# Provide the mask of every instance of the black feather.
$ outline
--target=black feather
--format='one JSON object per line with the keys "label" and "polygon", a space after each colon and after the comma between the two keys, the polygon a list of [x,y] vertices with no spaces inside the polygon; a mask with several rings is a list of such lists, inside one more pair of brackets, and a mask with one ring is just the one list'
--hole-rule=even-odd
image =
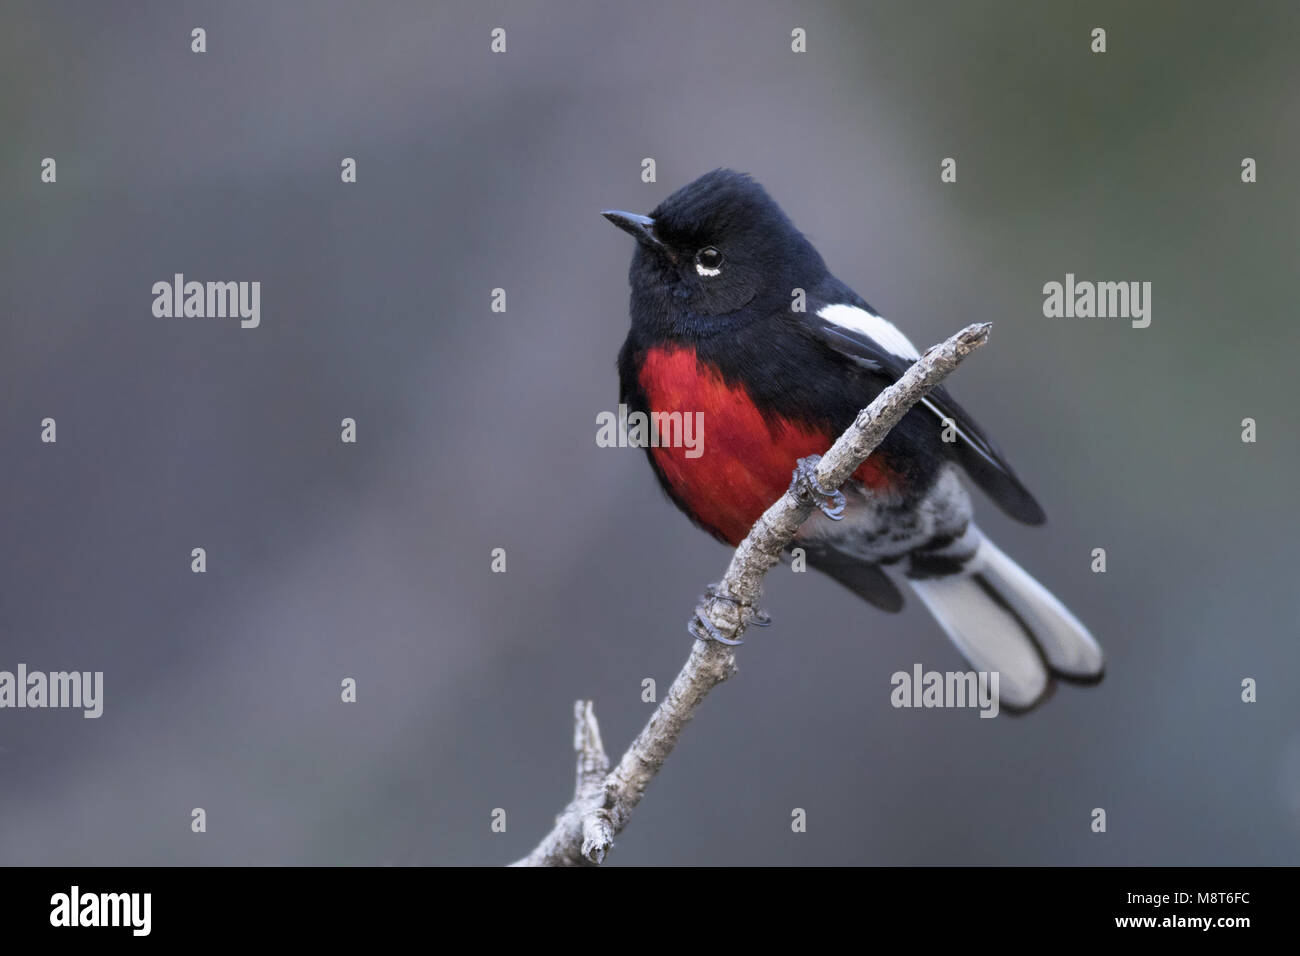
{"label": "black feather", "polygon": [[[958,463],[976,484],[1010,517],[1030,525],[1042,524],[1046,517],[1041,507],[1020,480],[995,444],[985,434],[970,416],[942,386],[933,389],[919,408],[928,410],[940,420],[950,417],[960,433],[958,441],[941,443],[950,458]],[[862,333],[820,319],[811,308],[805,315],[805,323],[814,337],[833,350],[850,359],[860,368],[883,375],[892,381],[897,380],[913,362],[890,352]],[[835,279],[827,291],[834,300],[877,314],[867,303]]]}
{"label": "black feather", "polygon": [[866,562],[862,558],[844,553],[824,544],[800,544],[805,549],[808,564],[830,576],[849,589],[880,609],[894,614],[903,608],[903,596],[889,577],[877,564]]}

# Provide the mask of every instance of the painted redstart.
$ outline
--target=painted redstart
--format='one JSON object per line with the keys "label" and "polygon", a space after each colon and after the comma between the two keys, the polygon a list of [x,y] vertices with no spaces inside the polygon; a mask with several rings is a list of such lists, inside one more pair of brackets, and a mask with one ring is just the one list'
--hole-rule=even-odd
{"label": "painted redstart", "polygon": [[[762,512],[788,488],[796,461],[822,453],[876,395],[900,376],[919,354],[909,339],[828,270],[822,258],[759,184],[743,173],[716,169],[667,197],[649,216],[610,210],[602,215],[638,240],[630,267],[631,329],[618,357],[622,400],[629,412],[702,414],[701,448],[690,449],[659,441],[646,448],[654,472],[669,497],[692,521],[728,545],[738,545]],[[911,410],[846,484],[840,515],[827,504],[803,525],[793,546],[804,548],[807,562],[885,611],[899,611],[904,598],[885,567],[901,574],[975,670],[998,672],[1002,706],[1025,710],[1046,697],[1056,676],[1091,683],[1103,674],[1103,653],[1085,627],[1046,589],[984,536],[972,521],[972,503],[958,476],[959,468],[1012,518],[1037,526],[1046,516],[995,445],[941,386]]]}

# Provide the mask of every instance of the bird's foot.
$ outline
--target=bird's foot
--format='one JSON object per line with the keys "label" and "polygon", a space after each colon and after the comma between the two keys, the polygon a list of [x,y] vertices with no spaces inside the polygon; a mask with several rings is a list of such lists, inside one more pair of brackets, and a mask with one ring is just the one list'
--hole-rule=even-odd
{"label": "bird's foot", "polygon": [[817,466],[821,459],[820,455],[811,455],[804,458],[799,459],[793,473],[790,491],[798,497],[808,497],[829,518],[836,521],[842,520],[846,506],[845,495],[839,489],[829,493],[819,483],[817,477]]}
{"label": "bird's foot", "polygon": [[[718,584],[710,584],[701,600],[715,599],[731,604],[737,608],[743,626],[755,626],[766,627],[772,625],[772,620],[767,613],[724,592]],[[712,640],[725,645],[734,646],[743,644],[744,640],[727,638],[715,626],[701,606],[688,625],[688,632],[699,640]]]}

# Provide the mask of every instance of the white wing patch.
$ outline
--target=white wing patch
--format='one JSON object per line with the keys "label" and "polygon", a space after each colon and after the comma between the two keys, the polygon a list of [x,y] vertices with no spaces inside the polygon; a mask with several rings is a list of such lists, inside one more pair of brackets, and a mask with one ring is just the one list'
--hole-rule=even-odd
{"label": "white wing patch", "polygon": [[889,352],[904,359],[917,360],[921,355],[909,339],[895,326],[884,318],[859,307],[845,304],[831,304],[818,309],[817,315],[828,322],[867,336]]}

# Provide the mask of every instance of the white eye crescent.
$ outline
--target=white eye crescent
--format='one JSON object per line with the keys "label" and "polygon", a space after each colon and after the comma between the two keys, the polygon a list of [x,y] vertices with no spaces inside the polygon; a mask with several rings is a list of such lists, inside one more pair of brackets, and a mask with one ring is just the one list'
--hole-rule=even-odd
{"label": "white eye crescent", "polygon": [[719,275],[722,270],[723,256],[721,252],[714,247],[708,245],[697,252],[695,258],[695,269],[700,276],[711,277]]}

